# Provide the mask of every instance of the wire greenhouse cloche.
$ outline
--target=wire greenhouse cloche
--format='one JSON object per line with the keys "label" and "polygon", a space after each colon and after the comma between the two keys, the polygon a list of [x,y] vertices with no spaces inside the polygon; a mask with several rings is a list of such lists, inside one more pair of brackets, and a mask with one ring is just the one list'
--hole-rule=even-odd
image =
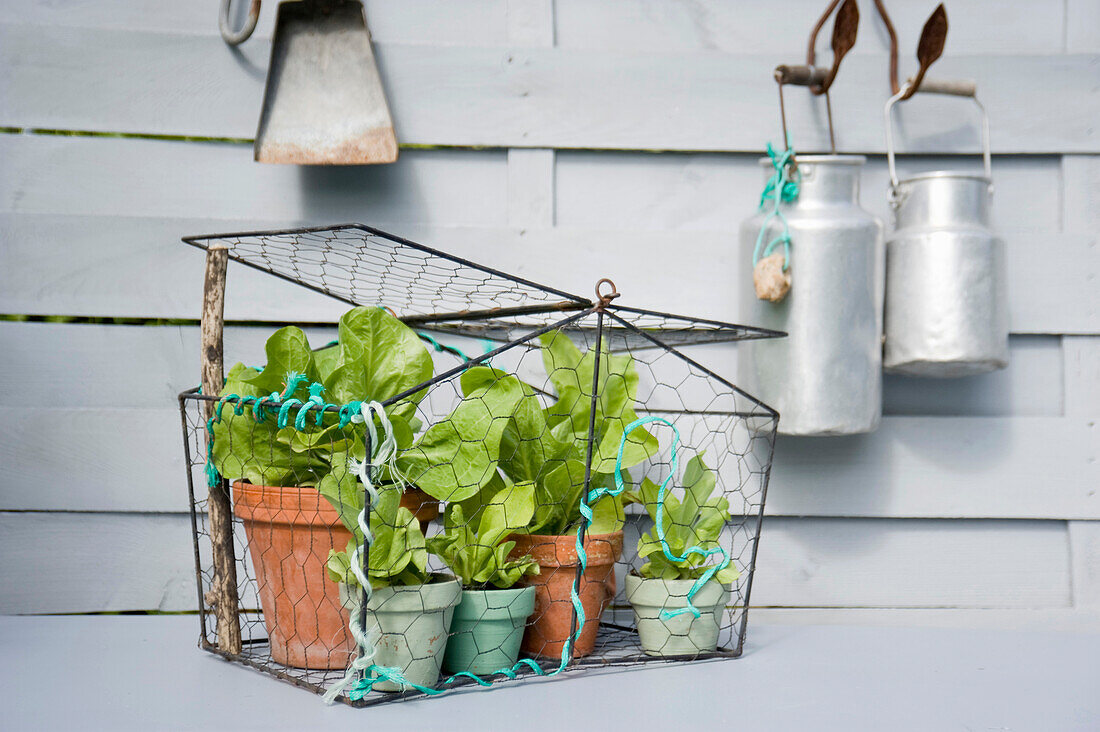
{"label": "wire greenhouse cloche", "polygon": [[[741,654],[778,414],[683,352],[690,345],[780,336],[777,332],[620,305],[613,283],[602,280],[593,299],[554,289],[358,224],[330,227],[185,238],[207,252],[202,386],[180,394],[195,546],[202,648],[352,705],[367,705],[579,669],[737,657]],[[265,351],[224,371],[221,361],[221,313],[229,259],[346,303],[333,340],[314,344],[295,326],[272,333]]]}

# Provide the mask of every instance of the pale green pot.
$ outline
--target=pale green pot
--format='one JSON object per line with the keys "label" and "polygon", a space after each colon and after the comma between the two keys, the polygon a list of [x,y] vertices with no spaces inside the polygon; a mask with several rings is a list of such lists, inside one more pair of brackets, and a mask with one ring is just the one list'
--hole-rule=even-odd
{"label": "pale green pot", "polygon": [[[379,666],[397,667],[410,682],[426,687],[435,687],[438,681],[442,659],[448,642],[448,629],[462,593],[460,583],[450,575],[436,575],[437,581],[421,585],[384,587],[373,590],[367,609],[367,624],[377,623],[382,634],[373,663]],[[340,584],[341,599],[350,611],[360,603],[360,589]],[[378,681],[372,688],[379,691],[402,691],[402,685],[388,681]]]}
{"label": "pale green pot", "polygon": [[702,586],[691,601],[700,612],[699,619],[688,611],[670,618],[661,618],[662,609],[674,610],[687,607],[687,595],[696,580],[678,580],[646,579],[634,574],[627,574],[625,584],[626,597],[633,607],[635,623],[643,650],[649,656],[691,656],[716,650],[725,607],[731,595],[731,586],[721,584],[713,579]]}
{"label": "pale green pot", "polygon": [[444,657],[443,668],[448,673],[468,672],[483,675],[510,668],[517,662],[521,643],[527,620],[534,610],[536,587],[531,586],[506,589],[476,590],[464,589],[461,601],[455,611],[451,626],[451,634]]}

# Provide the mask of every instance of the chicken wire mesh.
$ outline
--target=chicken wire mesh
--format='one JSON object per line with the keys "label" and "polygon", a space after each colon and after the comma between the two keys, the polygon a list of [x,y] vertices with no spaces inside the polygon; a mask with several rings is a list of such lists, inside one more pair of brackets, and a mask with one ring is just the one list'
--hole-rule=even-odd
{"label": "chicken wire mesh", "polygon": [[[769,331],[619,306],[608,292],[595,301],[538,285],[360,225],[186,239],[196,247],[226,246],[232,259],[353,304],[331,344],[309,344],[297,328],[282,329],[269,339],[264,366],[231,368],[220,396],[187,391],[180,398],[194,532],[202,647],[319,693],[347,680],[335,698],[354,705],[368,705],[516,678],[557,675],[561,671],[740,656],[777,420],[777,413],[676,349],[680,346],[777,335]],[[206,485],[230,480],[241,652],[222,649],[210,591],[216,586],[210,548]],[[498,342],[486,353],[482,338]]]}

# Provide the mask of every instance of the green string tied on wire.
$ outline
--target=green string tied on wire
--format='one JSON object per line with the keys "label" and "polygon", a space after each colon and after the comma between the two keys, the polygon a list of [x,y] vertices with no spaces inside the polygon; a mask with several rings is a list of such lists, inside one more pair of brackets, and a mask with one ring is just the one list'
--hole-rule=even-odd
{"label": "green string tied on wire", "polygon": [[[766,182],[760,198],[759,210],[764,211],[769,202],[774,202],[772,209],[766,215],[761,225],[753,252],[753,262],[754,268],[760,259],[771,255],[776,246],[782,243],[784,248],[784,272],[790,267],[790,249],[791,239],[787,220],[781,209],[781,203],[791,203],[797,200],[800,191],[801,173],[797,171],[792,179],[789,172],[794,165],[795,153],[793,148],[789,147],[782,153],[777,153],[769,142],[765,149],[774,171]],[[767,232],[773,219],[777,219],[782,225],[782,232],[764,245]]]}

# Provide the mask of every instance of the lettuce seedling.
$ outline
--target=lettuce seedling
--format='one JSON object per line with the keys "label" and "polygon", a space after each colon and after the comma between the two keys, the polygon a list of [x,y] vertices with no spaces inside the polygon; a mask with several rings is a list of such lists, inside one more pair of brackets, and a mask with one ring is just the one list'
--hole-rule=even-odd
{"label": "lettuce seedling", "polygon": [[[415,517],[408,509],[400,506],[401,492],[395,485],[379,488],[377,501],[371,506],[370,527],[373,537],[369,550],[369,569],[367,575],[373,588],[395,585],[405,586],[423,584],[429,581],[428,556],[425,538]],[[357,522],[358,511],[352,516],[351,506],[345,506],[346,510],[341,512],[341,519],[354,536],[344,551],[330,550],[326,564],[327,573],[331,580],[359,587],[359,583],[350,566],[355,550],[363,541],[363,534]],[[326,484],[322,480],[321,491],[331,502],[333,498],[326,490]],[[362,506],[361,491],[355,491],[359,496],[360,512]]]}
{"label": "lettuce seedling", "polygon": [[[562,331],[553,331],[540,337],[545,368],[557,399],[544,409],[535,389],[524,383],[522,396],[502,437],[500,467],[511,480],[534,482],[536,511],[525,531],[532,534],[565,535],[581,520],[580,505],[584,487],[585,465],[592,400],[591,393],[595,364],[595,351],[582,353]],[[639,379],[632,356],[615,355],[605,348],[601,353],[594,422],[595,427],[590,487],[612,487],[616,457],[625,427],[638,418],[634,409]],[[590,534],[610,533],[622,529],[624,514],[620,498],[607,494],[593,505],[593,523],[587,528]],[[658,439],[644,429],[635,429],[628,437],[624,449],[623,468],[632,467],[658,452]]]}
{"label": "lettuce seedling", "polygon": [[[678,500],[670,490],[666,491],[661,525],[670,551],[674,556],[683,557],[689,547],[699,547],[703,551],[718,548],[722,530],[729,518],[729,502],[720,491],[715,495],[716,477],[714,471],[707,467],[700,454],[691,458],[686,466],[683,479],[683,496]],[[653,528],[639,538],[638,556],[647,560],[639,570],[641,577],[655,579],[698,579],[713,565],[718,555],[706,557],[695,554],[687,555],[685,561],[672,561],[665,555],[657,531],[659,486],[645,477],[637,490],[625,494],[627,503],[641,503],[655,524]],[[716,573],[715,578],[722,584],[733,582],[740,576],[732,562]]]}
{"label": "lettuce seedling", "polygon": [[511,588],[525,575],[539,574],[538,564],[529,557],[508,558],[516,542],[506,540],[508,536],[526,526],[534,512],[534,485],[529,482],[517,483],[501,480],[505,484],[471,515],[465,514],[462,504],[451,503],[445,515],[444,532],[427,540],[428,551],[441,558],[468,589]]}

